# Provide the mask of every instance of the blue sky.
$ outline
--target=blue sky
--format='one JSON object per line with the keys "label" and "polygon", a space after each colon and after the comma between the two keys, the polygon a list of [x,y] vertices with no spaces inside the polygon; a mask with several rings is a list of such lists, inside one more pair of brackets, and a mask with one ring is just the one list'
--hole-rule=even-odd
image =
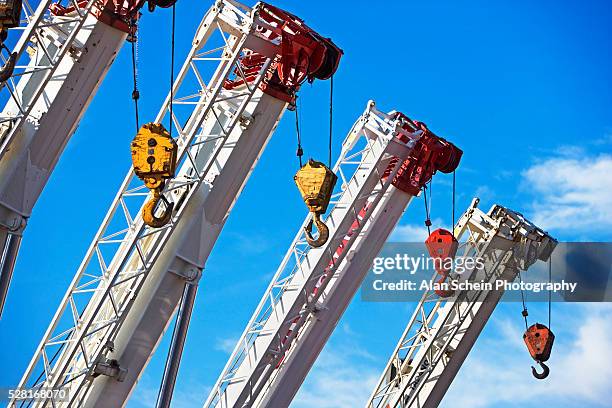
{"label": "blue sky", "polygon": [[[608,1],[472,2],[365,2],[278,2],[273,3],[296,14],[325,36],[330,36],[346,52],[335,79],[334,129],[336,153],[343,137],[370,98],[383,110],[396,109],[427,123],[432,130],[465,150],[457,174],[457,214],[465,209],[474,195],[480,195],[484,210],[495,202],[522,212],[561,240],[609,240],[612,223],[612,92],[612,59],[610,48],[612,8]],[[17,384],[130,164],[129,143],[133,136],[130,53],[127,45],[121,52],[62,157],[30,220],[0,329],[0,386]],[[306,212],[291,178],[297,169],[293,115],[285,115],[231,215],[208,263],[202,280],[177,387],[175,407],[200,406],[217,377]],[[553,316],[557,342],[550,362],[552,377],[539,383],[530,376],[530,359],[521,341],[521,320],[519,304],[501,304],[496,311],[451,388],[442,406],[505,407],[604,407],[612,399],[610,357],[612,346],[612,308],[606,305],[554,304]],[[292,406],[351,407],[363,404],[409,318],[413,304],[364,303],[356,296]],[[169,60],[169,12],[160,10],[142,17],[140,55],[141,117],[153,119],[165,95]],[[317,158],[326,158],[328,82],[303,86],[300,99],[305,154]],[[180,0],[177,9],[177,67],[189,49],[193,32],[211,1]],[[128,406],[135,408],[153,406],[168,344],[166,338],[152,360]],[[434,179],[432,217],[439,226],[450,225],[450,176],[439,174]],[[422,238],[424,206],[418,198],[407,211],[393,237],[396,241]],[[533,319],[546,316],[543,304],[530,307]]]}

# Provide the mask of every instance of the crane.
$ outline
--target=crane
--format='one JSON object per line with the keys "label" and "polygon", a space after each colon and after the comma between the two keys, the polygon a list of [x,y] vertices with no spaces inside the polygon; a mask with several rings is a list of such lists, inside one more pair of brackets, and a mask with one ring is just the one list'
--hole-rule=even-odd
{"label": "crane", "polygon": [[[151,196],[130,169],[118,192],[20,383],[18,388],[51,389],[61,393],[35,402],[33,406],[123,407],[179,306],[182,311],[179,337],[173,338],[173,351],[163,382],[168,385],[162,399],[168,404],[173,385],[198,280],[231,209],[286,108],[294,106],[297,91],[305,80],[328,79],[337,69],[342,53],[331,41],[315,32],[296,16],[261,1],[251,8],[232,0],[217,0],[203,18],[194,36],[191,49],[154,122],[161,123],[166,119],[176,138],[179,169],[176,178],[167,181],[162,193],[174,201],[171,219],[161,228],[146,226],[141,216],[142,206]],[[20,402],[13,399],[10,406],[19,406]]]}
{"label": "crane", "polygon": [[412,199],[431,178],[436,171],[453,172],[459,163],[462,152],[452,144],[434,134],[422,123],[413,121],[398,111],[382,113],[371,100],[344,140],[339,158],[333,169],[340,183],[339,191],[332,195],[330,212],[325,222],[329,228],[329,238],[322,246],[313,248],[308,242],[307,228],[313,216],[312,212],[305,220],[294,239],[205,403],[205,408],[253,407],[283,407],[288,406],[347,306],[379,251]]}
{"label": "crane", "polygon": [[9,29],[22,31],[11,55],[13,69],[0,84],[3,99],[6,103],[0,116],[0,315],[4,304],[25,227],[35,204],[65,147],[128,35],[134,35],[138,12],[145,0],[92,0],[70,1],[66,8],[56,1],[42,0],[34,11],[29,1],[25,0],[23,6],[25,26]]}
{"label": "crane", "polygon": [[[484,290],[458,291],[450,297],[438,296],[434,290],[425,291],[366,405],[367,408],[405,408],[409,407],[430,408],[437,407],[503,294],[503,290]],[[495,204],[486,214],[478,208],[479,199],[474,199],[469,207],[454,226],[454,235],[458,241],[465,235],[467,239],[459,244],[458,249],[462,256],[482,260],[484,266],[459,275],[451,272],[449,277],[463,281],[494,283],[499,280],[513,281],[520,271],[525,271],[538,260],[545,261],[549,259],[557,243],[555,239],[532,223],[519,213]],[[435,273],[432,282],[439,276]]]}

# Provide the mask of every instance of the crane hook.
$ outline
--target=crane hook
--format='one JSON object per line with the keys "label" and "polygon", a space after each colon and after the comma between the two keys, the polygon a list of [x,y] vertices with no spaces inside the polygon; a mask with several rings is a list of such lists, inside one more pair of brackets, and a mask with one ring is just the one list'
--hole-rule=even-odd
{"label": "crane hook", "polygon": [[[325,213],[329,204],[335,184],[337,180],[337,176],[325,164],[310,159],[307,163],[299,169],[294,178],[295,182],[309,211],[313,214],[312,218],[304,229],[307,242],[312,248],[322,247],[329,237],[329,229],[320,219],[321,215]],[[312,234],[313,222],[319,232],[318,238],[313,238]]]}
{"label": "crane hook", "polygon": [[532,365],[532,373],[535,378],[539,379],[543,379],[548,376],[550,371],[548,366],[543,362],[549,360],[555,337],[551,330],[543,324],[535,323],[527,329],[523,337],[531,356],[536,363],[540,365],[543,371],[540,373]]}
{"label": "crane hook", "polygon": [[532,373],[534,377],[541,380],[547,378],[550,372],[550,370],[548,366],[544,363],[540,361],[536,361],[536,363],[540,365],[543,370],[540,374],[534,366],[530,367],[532,368]]}
{"label": "crane hook", "polygon": [[[160,191],[163,189],[163,182],[161,187],[153,190],[153,198],[144,205],[142,212],[143,221],[147,225],[154,228],[159,228],[165,225],[170,221],[174,204],[169,202]],[[162,215],[158,218],[155,214],[156,205],[161,201],[165,203],[166,207]]]}
{"label": "crane hook", "polygon": [[[147,123],[141,127],[131,144],[132,161],[135,174],[144,182],[146,187],[153,192],[153,196],[144,206],[142,212],[143,221],[147,225],[154,228],[161,228],[170,221],[173,209],[173,204],[169,202],[162,193],[165,185],[165,180],[173,178],[175,173],[176,167],[178,147],[176,143],[161,123]],[[158,202],[162,200],[165,204],[165,209],[160,217],[154,216]]]}
{"label": "crane hook", "polygon": [[[329,236],[329,230],[325,223],[322,222],[320,218],[320,213],[313,213],[313,217],[304,229],[306,237],[307,242],[311,247],[316,248],[321,247],[327,240]],[[319,234],[318,238],[314,239],[312,235],[312,231],[313,223],[315,224]]]}

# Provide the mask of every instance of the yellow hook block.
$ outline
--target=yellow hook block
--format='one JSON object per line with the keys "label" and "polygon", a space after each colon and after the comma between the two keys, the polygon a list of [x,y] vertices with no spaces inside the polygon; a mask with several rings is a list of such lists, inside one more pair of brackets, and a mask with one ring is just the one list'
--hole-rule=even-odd
{"label": "yellow hook block", "polygon": [[[337,176],[324,164],[311,159],[294,175],[294,180],[298,188],[309,211],[313,213],[313,218],[305,229],[307,242],[313,247],[320,247],[327,241],[329,233],[328,227],[320,220],[320,216],[326,212],[335,184],[337,180]],[[313,224],[314,223],[319,231],[319,237],[315,239],[311,235]]]}
{"label": "yellow hook block", "polygon": [[[153,198],[143,207],[143,221],[149,226],[158,228],[166,224],[170,220],[173,205],[166,200],[162,193],[166,180],[174,177],[176,169],[178,148],[176,143],[170,136],[168,132],[161,124],[153,123],[143,125],[131,143],[131,151],[133,166],[135,173],[153,193]],[[155,217],[154,211],[159,201],[165,201],[166,209],[161,217]]]}

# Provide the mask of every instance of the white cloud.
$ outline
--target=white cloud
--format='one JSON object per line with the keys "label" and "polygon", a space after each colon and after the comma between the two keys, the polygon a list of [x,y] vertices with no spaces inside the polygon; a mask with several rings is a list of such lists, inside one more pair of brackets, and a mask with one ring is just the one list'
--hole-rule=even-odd
{"label": "white cloud", "polygon": [[612,156],[603,154],[598,156],[592,156],[584,155],[578,158],[564,155],[549,159],[533,166],[523,172],[524,184],[525,188],[535,196],[532,206],[533,218],[534,223],[547,230],[568,231],[579,233],[583,233],[591,231],[608,231],[612,224],[612,194],[610,190],[612,183]]}
{"label": "white cloud", "polygon": [[513,176],[514,178],[514,172],[506,169],[502,169],[497,172],[496,173],[494,176],[496,179],[501,180],[507,180],[512,178]]}
{"label": "white cloud", "polygon": [[[200,407],[205,399],[209,394],[212,388],[193,379],[179,376],[175,388],[171,406],[174,408],[185,408]],[[148,408],[156,406],[159,390],[159,386],[154,379],[145,375],[139,382],[133,395],[128,402],[128,408]]]}
{"label": "white cloud", "polygon": [[[550,361],[551,374],[546,380],[540,381],[532,377],[530,367],[533,363],[522,339],[523,328],[520,316],[513,313],[514,319],[504,315],[505,310],[500,310],[493,317],[464,364],[441,404],[440,408],[463,407],[480,408],[553,406],[558,408],[581,407],[608,407],[612,396],[612,390],[609,385],[612,377],[612,367],[609,363],[612,356],[612,304],[556,304],[555,308],[558,316],[553,328],[557,336]],[[354,342],[355,336],[351,330],[342,337],[342,347],[332,343],[324,350],[292,403],[290,408],[350,408],[364,406],[379,377],[380,362]],[[514,313],[514,305],[501,304],[500,308],[510,308]]]}
{"label": "white cloud", "polygon": [[159,391],[160,390],[152,385],[153,382],[150,378],[146,377],[140,380],[135,390],[128,403],[128,407],[133,407],[137,408],[144,407],[155,407]]}
{"label": "white cloud", "polygon": [[232,238],[234,247],[242,253],[245,253],[253,255],[258,255],[264,253],[272,247],[270,240],[262,234],[258,232],[253,232],[246,234],[236,232],[232,232],[229,234]]}
{"label": "white cloud", "polygon": [[[428,236],[427,228],[424,223],[419,225],[415,224],[401,224],[397,225],[395,229],[392,233],[388,241],[393,242],[424,242]],[[433,229],[438,228],[442,223],[441,219],[434,219],[432,221]]]}
{"label": "white cloud", "polygon": [[602,137],[602,138],[597,139],[592,143],[595,145],[600,146],[605,145],[612,144],[612,132],[609,132]]}
{"label": "white cloud", "polygon": [[531,375],[530,368],[532,362],[522,341],[522,331],[520,319],[513,323],[509,320],[491,321],[496,329],[497,335],[480,340],[470,354],[442,403],[441,407],[469,406],[474,408],[497,407],[501,405],[528,407],[544,406],[567,407],[608,407],[612,396],[612,390],[609,385],[612,374],[612,367],[609,363],[612,356],[612,308],[605,304],[569,304],[562,307],[581,317],[573,321],[578,323],[578,327],[570,328],[566,321],[563,327],[557,334],[551,359],[548,364],[551,370],[550,376],[542,381],[534,379]]}
{"label": "white cloud", "polygon": [[228,338],[221,338],[217,339],[215,346],[215,349],[224,352],[228,354],[232,353],[239,339],[230,337]]}
{"label": "white cloud", "polygon": [[474,195],[479,198],[481,202],[485,202],[493,200],[495,197],[495,192],[489,187],[485,185],[482,185],[477,188],[475,193]]}
{"label": "white cloud", "polygon": [[177,385],[175,393],[172,400],[171,408],[186,408],[201,407],[207,396],[211,393],[212,387],[194,381],[188,382],[188,385],[182,386]]}
{"label": "white cloud", "polygon": [[377,381],[379,374],[376,369],[366,363],[373,359],[369,352],[357,346],[344,344],[342,347],[332,346],[324,349],[300,390],[291,404],[291,408],[353,408],[363,406],[367,400]]}

